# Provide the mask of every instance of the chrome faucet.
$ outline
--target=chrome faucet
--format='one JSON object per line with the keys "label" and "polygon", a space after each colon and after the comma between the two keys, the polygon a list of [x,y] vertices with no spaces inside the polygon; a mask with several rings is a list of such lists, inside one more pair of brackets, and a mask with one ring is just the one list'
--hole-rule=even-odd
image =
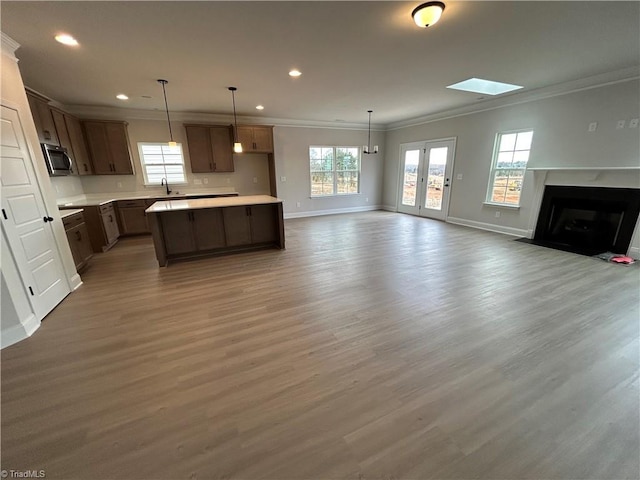
{"label": "chrome faucet", "polygon": [[161,181],[161,186],[166,186],[166,194],[168,195],[172,192],[169,188],[168,180],[167,179],[163,177]]}

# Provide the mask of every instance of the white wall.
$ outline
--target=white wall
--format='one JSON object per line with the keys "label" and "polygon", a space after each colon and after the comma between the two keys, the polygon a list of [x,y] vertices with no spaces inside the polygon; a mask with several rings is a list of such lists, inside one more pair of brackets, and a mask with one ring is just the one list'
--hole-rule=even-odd
{"label": "white wall", "polygon": [[[395,210],[397,206],[400,164],[400,145],[404,143],[448,137],[457,137],[449,217],[480,226],[494,227],[498,231],[511,231],[526,234],[539,206],[536,200],[533,172],[529,171],[525,176],[520,209],[510,209],[484,205],[495,138],[498,132],[532,127],[534,134],[530,163],[531,167],[577,168],[612,167],[640,168],[640,136],[638,128],[628,128],[629,119],[640,117],[640,84],[637,79],[563,95],[393,130],[387,132],[384,174],[383,201],[386,209]],[[595,185],[606,183],[610,186],[639,187],[637,172],[630,170],[628,175],[608,176],[595,181]],[[598,122],[598,128],[594,133],[587,132],[590,122]],[[616,129],[617,120],[625,120],[625,129]],[[577,183],[581,181],[574,171],[574,177]],[[499,209],[500,219],[494,216]],[[462,180],[455,179],[461,174]]]}
{"label": "white wall", "polygon": [[[284,212],[286,217],[304,216],[375,209],[380,208],[382,199],[383,160],[385,148],[384,141],[384,132],[371,131],[371,146],[379,145],[379,154],[362,155],[360,194],[354,195],[317,198],[310,198],[310,180],[309,147],[313,145],[338,146],[363,146],[367,144],[368,130],[341,129],[310,127],[291,127],[277,126],[274,130],[274,139],[276,167],[278,187],[278,197],[284,199]],[[287,179],[282,182],[282,176]]]}

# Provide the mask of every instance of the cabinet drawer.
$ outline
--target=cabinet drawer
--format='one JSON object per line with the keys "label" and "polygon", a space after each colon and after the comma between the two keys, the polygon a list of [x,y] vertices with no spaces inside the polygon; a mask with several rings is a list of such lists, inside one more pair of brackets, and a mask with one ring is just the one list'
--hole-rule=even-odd
{"label": "cabinet drawer", "polygon": [[119,208],[136,208],[134,207],[146,208],[146,200],[144,199],[137,199],[133,200],[122,200],[117,202],[118,209]]}
{"label": "cabinet drawer", "polygon": [[113,203],[107,203],[109,204],[100,205],[99,208],[100,213],[104,215],[105,214],[113,214],[114,212],[114,210]]}
{"label": "cabinet drawer", "polygon": [[82,213],[80,212],[67,217],[63,218],[63,223],[65,230],[69,230],[83,223],[84,223],[84,218]]}

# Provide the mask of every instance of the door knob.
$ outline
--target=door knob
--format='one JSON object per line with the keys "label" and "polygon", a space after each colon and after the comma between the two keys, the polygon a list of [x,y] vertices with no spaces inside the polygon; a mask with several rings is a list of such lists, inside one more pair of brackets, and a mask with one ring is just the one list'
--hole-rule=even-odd
{"label": "door knob", "polygon": [[44,216],[46,217],[43,217],[44,222],[46,223],[48,222],[52,222],[54,219],[53,218],[49,216]]}

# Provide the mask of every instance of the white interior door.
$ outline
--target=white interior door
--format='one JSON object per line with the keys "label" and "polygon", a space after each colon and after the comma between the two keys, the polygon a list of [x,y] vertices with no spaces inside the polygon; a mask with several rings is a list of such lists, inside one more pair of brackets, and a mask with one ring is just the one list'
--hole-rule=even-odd
{"label": "white interior door", "polygon": [[402,145],[401,152],[402,167],[400,185],[400,196],[398,212],[413,214],[441,220],[445,220],[448,212],[455,145],[455,139],[448,139],[439,141],[419,142]]}
{"label": "white interior door", "polygon": [[15,260],[36,316],[40,320],[56,306],[71,290],[64,277],[64,271],[49,219],[36,177],[31,156],[17,111],[2,105],[0,132],[0,172],[2,215],[2,227],[10,245],[3,245],[3,249],[8,248]]}

